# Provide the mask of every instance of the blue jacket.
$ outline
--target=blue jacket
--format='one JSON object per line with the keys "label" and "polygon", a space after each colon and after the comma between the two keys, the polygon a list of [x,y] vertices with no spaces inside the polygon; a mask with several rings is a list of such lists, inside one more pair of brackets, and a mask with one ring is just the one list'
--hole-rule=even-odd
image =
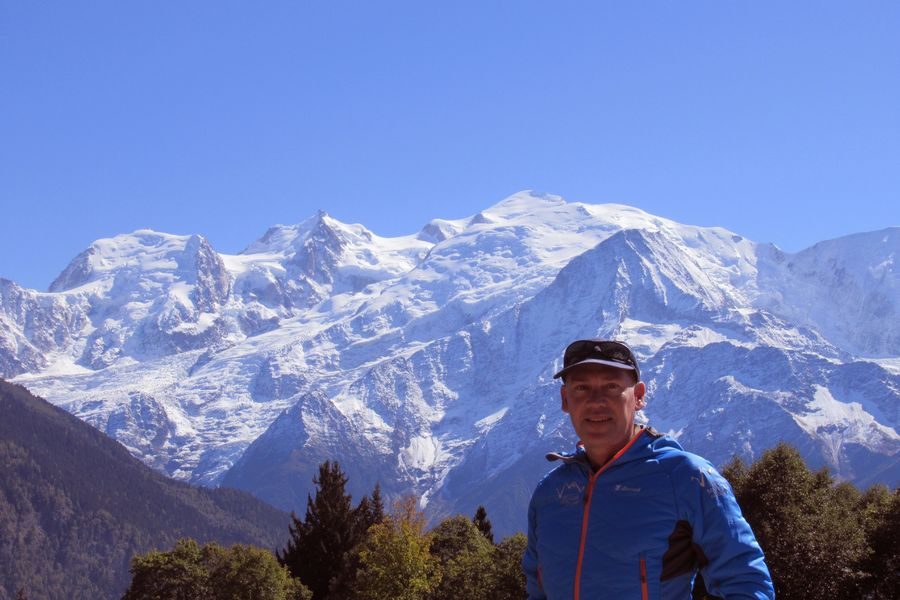
{"label": "blue jacket", "polygon": [[762,552],[733,495],[730,485],[705,459],[684,451],[674,440],[645,427],[603,467],[593,473],[583,448],[572,454],[550,454],[547,459],[563,461],[538,484],[529,507],[528,546],[523,561],[529,599],[569,600],[632,599],[689,600],[697,568],[701,569],[709,593],[728,599],[774,599],[772,582]]}

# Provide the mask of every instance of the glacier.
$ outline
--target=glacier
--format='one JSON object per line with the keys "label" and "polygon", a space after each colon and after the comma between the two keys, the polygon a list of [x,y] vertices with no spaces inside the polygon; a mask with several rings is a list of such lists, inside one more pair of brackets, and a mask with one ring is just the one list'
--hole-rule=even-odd
{"label": "glacier", "polygon": [[144,230],[97,241],[73,260],[44,293],[0,279],[0,375],[59,405],[121,442],[143,461],[173,477],[205,485],[238,486],[284,509],[302,511],[319,462],[338,458],[357,498],[379,483],[388,498],[413,493],[433,519],[455,513],[471,514],[482,503],[500,533],[523,529],[529,491],[549,467],[545,452],[570,448],[575,442],[552,377],[567,342],[584,337],[618,338],[633,345],[648,383],[648,404],[640,417],[719,465],[736,455],[751,460],[780,440],[795,444],[813,467],[826,466],[839,477],[863,485],[900,482],[900,318],[896,257],[900,248],[900,227],[824,241],[793,255],[723,229],[685,225],[623,205],[568,202],[557,196],[526,191],[513,195],[467,219],[430,221],[416,234],[384,239],[358,224],[343,224],[322,211],[297,225],[275,225],[236,256],[217,253],[201,235],[179,236]]}

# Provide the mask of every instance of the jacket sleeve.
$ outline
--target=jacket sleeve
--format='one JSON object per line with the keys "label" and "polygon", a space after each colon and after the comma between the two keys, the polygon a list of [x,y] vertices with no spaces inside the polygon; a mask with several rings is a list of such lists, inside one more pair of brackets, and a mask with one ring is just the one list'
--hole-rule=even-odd
{"label": "jacket sleeve", "polygon": [[762,551],[748,523],[743,517],[730,485],[708,462],[698,457],[692,457],[672,473],[679,500],[679,508],[691,525],[694,544],[699,548],[701,571],[708,591],[712,594],[730,600],[735,599],[774,600],[774,588]]}
{"label": "jacket sleeve", "polygon": [[527,547],[522,561],[522,565],[526,579],[526,588],[528,600],[545,600],[546,596],[542,588],[540,578],[540,569],[537,551],[536,522],[537,517],[535,507],[535,500],[533,496],[529,505],[528,514],[528,520]]}

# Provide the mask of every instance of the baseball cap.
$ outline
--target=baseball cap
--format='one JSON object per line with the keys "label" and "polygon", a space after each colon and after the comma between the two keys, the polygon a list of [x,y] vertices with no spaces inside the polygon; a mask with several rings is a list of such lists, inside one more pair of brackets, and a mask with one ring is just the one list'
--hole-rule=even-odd
{"label": "baseball cap", "polygon": [[640,373],[636,358],[630,348],[623,342],[612,340],[590,339],[575,341],[568,345],[564,353],[563,368],[552,377],[557,378],[564,376],[567,371],[581,364],[599,364],[634,371],[638,382],[640,378]]}

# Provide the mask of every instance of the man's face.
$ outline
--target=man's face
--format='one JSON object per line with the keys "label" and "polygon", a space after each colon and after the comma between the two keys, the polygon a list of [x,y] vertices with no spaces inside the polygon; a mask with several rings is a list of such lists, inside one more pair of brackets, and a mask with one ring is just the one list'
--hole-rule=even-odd
{"label": "man's face", "polygon": [[590,459],[599,467],[603,464],[633,437],[634,414],[644,406],[643,398],[645,391],[644,383],[635,383],[633,371],[603,365],[585,364],[577,367],[568,372],[561,390],[562,410],[570,416],[574,429],[584,445]]}

